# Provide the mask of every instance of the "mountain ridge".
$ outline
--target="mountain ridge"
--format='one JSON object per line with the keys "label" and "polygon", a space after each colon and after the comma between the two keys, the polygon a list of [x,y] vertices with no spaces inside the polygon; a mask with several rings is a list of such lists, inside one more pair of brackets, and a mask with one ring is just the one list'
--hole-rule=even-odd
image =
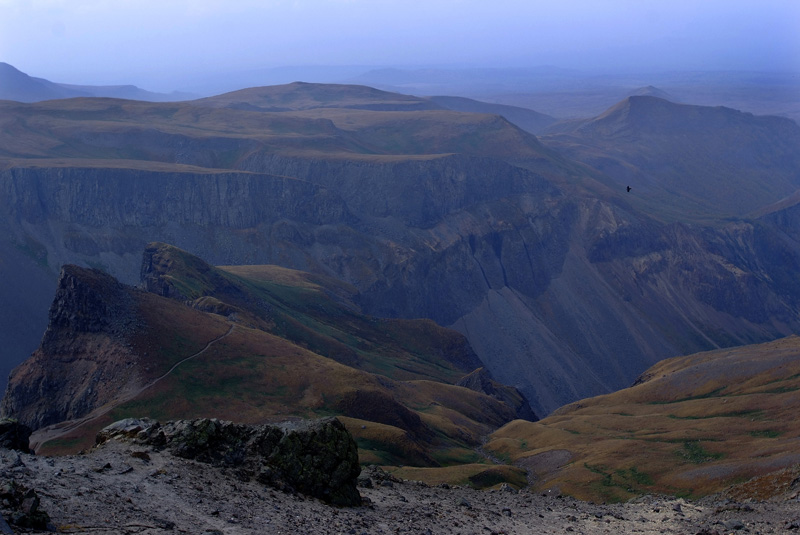
{"label": "mountain ridge", "polygon": [[433,467],[469,453],[481,435],[521,414],[535,418],[523,396],[513,389],[496,384],[493,392],[458,387],[458,381],[480,363],[462,336],[425,320],[382,320],[361,315],[351,300],[340,301],[343,283],[279,268],[276,283],[269,265],[220,270],[174,247],[154,242],[144,253],[142,264],[143,284],[139,289],[126,286],[98,270],[64,266],[50,313],[50,323],[39,349],[12,373],[1,410],[36,430],[33,442],[44,451],[74,451],[92,439],[97,429],[120,417],[215,417],[251,423],[323,415],[338,415],[360,443],[362,458]]}
{"label": "mountain ridge", "polygon": [[195,96],[189,93],[175,92],[168,94],[148,91],[131,84],[99,86],[89,85],[61,84],[41,78],[31,77],[8,63],[0,62],[0,100],[9,100],[21,102],[34,102],[58,99],[81,97],[106,97],[153,101],[172,101],[187,100]]}
{"label": "mountain ridge", "polygon": [[633,187],[634,199],[653,214],[668,220],[676,220],[745,217],[795,191],[798,186],[796,170],[800,165],[797,150],[800,145],[800,126],[791,119],[775,116],[758,116],[724,107],[707,107],[674,103],[652,96],[629,96],[595,118],[553,126],[552,134],[542,137],[544,144],[591,166],[607,176],[607,180],[618,188]]}
{"label": "mountain ridge", "polygon": [[696,498],[729,489],[732,494],[753,496],[762,499],[771,497],[770,489],[762,485],[771,478],[779,478],[783,471],[796,469],[800,456],[794,444],[800,431],[793,416],[798,404],[800,337],[795,335],[770,342],[665,359],[643,373],[633,386],[613,393],[568,404],[537,423],[512,422],[494,433],[485,447],[496,455],[505,455],[517,465],[529,468],[536,476],[534,490],[556,489],[587,500],[624,501],[641,494],[664,493]]}

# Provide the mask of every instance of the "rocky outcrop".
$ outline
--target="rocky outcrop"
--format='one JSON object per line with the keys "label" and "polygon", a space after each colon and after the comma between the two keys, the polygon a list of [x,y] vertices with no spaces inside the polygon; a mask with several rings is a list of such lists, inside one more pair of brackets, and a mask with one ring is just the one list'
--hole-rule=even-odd
{"label": "rocky outcrop", "polygon": [[51,525],[49,515],[41,508],[39,496],[35,489],[25,487],[15,481],[11,480],[0,483],[0,510],[2,514],[0,518],[0,533],[13,535],[14,532],[6,522],[4,518],[8,518],[8,522],[12,525],[27,532],[31,530],[40,531],[56,531],[55,526]]}
{"label": "rocky outcrop", "polygon": [[140,371],[135,366],[139,359],[129,342],[139,322],[135,292],[109,275],[97,270],[68,265],[62,268],[55,297],[50,308],[48,327],[36,352],[27,360],[11,372],[7,389],[0,408],[0,414],[13,417],[33,429],[82,416],[119,395],[120,391],[138,381]]}
{"label": "rocky outcrop", "polygon": [[298,491],[335,505],[346,506],[360,505],[361,499],[356,487],[360,470],[356,443],[344,426],[335,418],[313,421],[293,422],[274,426],[270,425],[250,426],[212,419],[182,420],[162,424],[149,420],[123,420],[104,428],[97,436],[98,444],[113,439],[131,440],[137,443],[168,449],[173,455],[215,465],[234,468],[240,477],[252,478],[275,487]]}
{"label": "rocky outcrop", "polygon": [[360,218],[393,218],[412,228],[430,228],[447,216],[478,204],[524,194],[540,199],[561,194],[542,174],[492,158],[461,154],[451,154],[420,159],[362,161],[357,159],[299,158],[261,151],[253,153],[239,163],[241,168],[256,172],[298,177],[302,179],[336,191],[346,203],[349,209]]}
{"label": "rocky outcrop", "polygon": [[113,277],[98,270],[87,269],[72,265],[64,265],[61,270],[56,293],[50,308],[48,326],[42,341],[42,349],[48,353],[63,354],[72,353],[71,343],[79,334],[106,332],[112,335],[124,336],[136,319],[133,310],[133,300],[127,288]]}
{"label": "rocky outcrop", "polygon": [[147,245],[143,252],[140,276],[140,286],[147,291],[165,297],[182,301],[192,301],[213,294],[233,302],[246,298],[244,292],[237,286],[200,258],[167,244],[155,242]]}
{"label": "rocky outcrop", "polygon": [[29,441],[31,433],[31,429],[15,420],[8,418],[0,418],[0,448],[12,449],[27,452],[29,451]]}
{"label": "rocky outcrop", "polygon": [[524,395],[516,388],[507,386],[493,380],[489,371],[485,368],[481,367],[459,380],[456,385],[491,396],[502,401],[512,408],[516,414],[517,418],[532,421],[537,421],[538,419]]}
{"label": "rocky outcrop", "polygon": [[[308,182],[287,177],[243,172],[220,172],[214,173],[168,172],[134,169],[66,168],[57,170],[13,168],[0,173],[0,190],[5,198],[2,204],[3,214],[31,222],[53,219],[74,224],[101,228],[105,226],[144,228],[161,227],[170,223],[181,225],[204,225],[212,222],[227,227],[244,229],[285,218],[316,224],[351,222],[356,221],[342,200],[335,192]],[[110,246],[125,247],[123,242],[101,244],[103,249]]]}

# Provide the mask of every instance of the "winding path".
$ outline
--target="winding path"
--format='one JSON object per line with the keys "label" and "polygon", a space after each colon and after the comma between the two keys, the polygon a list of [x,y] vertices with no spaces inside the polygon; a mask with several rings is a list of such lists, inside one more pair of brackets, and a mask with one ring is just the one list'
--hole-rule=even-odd
{"label": "winding path", "polygon": [[227,332],[210,341],[200,350],[174,364],[168,371],[136,390],[127,393],[121,397],[112,400],[94,410],[82,418],[60,422],[35,431],[30,437],[30,448],[37,452],[43,444],[51,440],[59,438],[80,427],[103,416],[118,406],[136,397],[168,376],[177,368],[188,361],[200,356],[210,349],[214,344],[229,336],[233,331],[236,325],[232,323]]}

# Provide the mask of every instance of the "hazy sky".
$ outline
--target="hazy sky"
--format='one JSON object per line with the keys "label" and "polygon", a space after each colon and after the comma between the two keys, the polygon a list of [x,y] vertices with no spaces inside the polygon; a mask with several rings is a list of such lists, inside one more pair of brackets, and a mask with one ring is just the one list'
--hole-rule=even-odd
{"label": "hazy sky", "polygon": [[504,67],[554,65],[571,68],[622,71],[637,69],[800,70],[800,0],[0,0],[0,59],[29,74],[67,83],[133,83],[157,90],[175,89],[194,75],[288,65],[500,66]]}

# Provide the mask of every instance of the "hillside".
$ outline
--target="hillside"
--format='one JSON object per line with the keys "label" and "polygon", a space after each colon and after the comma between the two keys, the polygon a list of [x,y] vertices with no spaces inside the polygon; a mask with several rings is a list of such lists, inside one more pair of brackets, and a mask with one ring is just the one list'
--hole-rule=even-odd
{"label": "hillside", "polygon": [[521,107],[489,103],[462,97],[441,96],[427,97],[433,102],[447,109],[464,112],[477,113],[485,113],[499,115],[526,131],[537,135],[544,132],[546,128],[557,121],[554,117]]}
{"label": "hillside", "polygon": [[513,389],[494,383],[495,395],[484,394],[480,388],[454,385],[480,363],[462,336],[425,320],[382,320],[361,315],[351,300],[358,297],[353,287],[328,279],[272,266],[249,266],[220,270],[181,250],[162,244],[153,244],[145,251],[142,269],[144,291],[129,287],[98,271],[65,265],[50,312],[50,323],[37,352],[12,372],[2,411],[38,431],[34,442],[40,451],[58,452],[75,451],[93,443],[98,428],[123,417],[168,419],[212,417],[246,423],[338,415],[359,442],[361,462],[429,466],[481,460],[473,449],[484,435],[520,414],[533,415],[523,397]]}
{"label": "hillside", "polygon": [[31,77],[6,63],[0,61],[0,100],[12,100],[22,102],[32,102],[57,98],[66,98],[80,95],[74,92],[43,79]]}
{"label": "hillside", "polygon": [[652,367],[631,388],[567,405],[538,423],[513,422],[493,434],[486,449],[533,472],[536,490],[554,489],[587,499],[607,501],[626,500],[642,493],[661,493],[696,498],[739,484],[731,494],[762,500],[781,487],[781,478],[800,461],[800,454],[796,446],[800,430],[795,416],[800,402],[800,338],[793,336],[768,343],[708,352],[665,360]]}
{"label": "hillside", "polygon": [[367,86],[332,84],[316,84],[296,82],[291,84],[249,88],[196,100],[193,104],[208,107],[219,107],[267,112],[281,112],[323,108],[338,108],[380,111],[411,111],[440,110],[446,108],[424,98],[378,90]]}
{"label": "hillside", "polygon": [[174,92],[170,94],[151,92],[132,85],[118,85],[102,86],[63,84],[40,78],[32,77],[25,73],[6,63],[0,62],[0,100],[8,100],[28,103],[48,100],[81,97],[102,97],[156,101],[169,101],[186,100],[193,97],[191,94]]}
{"label": "hillside", "polygon": [[797,171],[800,166],[800,126],[789,118],[758,116],[723,107],[708,107],[677,104],[652,96],[630,96],[593,119],[554,125],[553,134],[543,138],[545,144],[593,167],[607,175],[615,188],[633,187],[634,202],[662,218],[682,220],[704,218],[743,217],[794,192],[800,186]]}

